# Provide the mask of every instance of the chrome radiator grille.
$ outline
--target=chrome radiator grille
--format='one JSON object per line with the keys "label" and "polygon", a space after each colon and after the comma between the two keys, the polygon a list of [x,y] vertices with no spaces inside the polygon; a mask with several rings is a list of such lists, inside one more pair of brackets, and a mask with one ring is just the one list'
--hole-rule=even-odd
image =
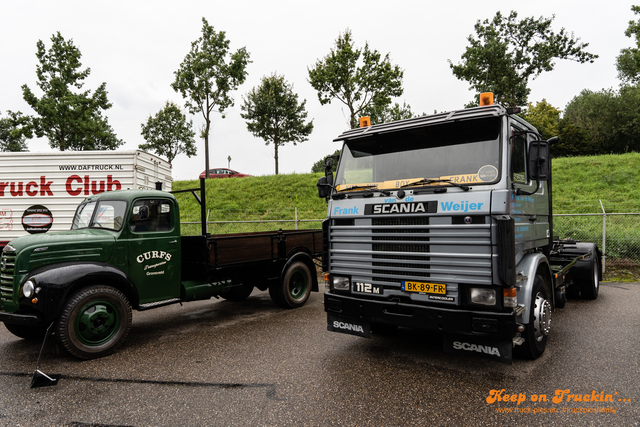
{"label": "chrome radiator grille", "polygon": [[14,272],[16,257],[15,251],[9,250],[6,248],[2,253],[0,275],[0,301],[4,301],[11,302],[13,298],[13,290]]}

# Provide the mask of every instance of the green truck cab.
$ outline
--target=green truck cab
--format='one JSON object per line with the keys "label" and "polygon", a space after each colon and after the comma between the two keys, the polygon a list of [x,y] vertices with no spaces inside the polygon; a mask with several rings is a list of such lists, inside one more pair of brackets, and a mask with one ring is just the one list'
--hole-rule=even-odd
{"label": "green truck cab", "polygon": [[[318,291],[318,284],[314,261],[322,252],[322,230],[293,230],[212,236],[208,234],[181,237],[179,206],[176,198],[170,193],[154,190],[125,190],[102,193],[87,198],[78,206],[70,231],[23,236],[13,240],[3,249],[1,261],[0,302],[0,319],[11,333],[22,338],[40,338],[51,324],[58,342],[72,355],[86,359],[101,357],[114,351],[126,337],[132,324],[132,309],[143,310],[175,303],[220,297],[236,301],[247,298],[255,287],[269,291],[273,301],[284,308],[296,308],[305,304],[311,291]],[[200,189],[204,207],[204,180]]]}

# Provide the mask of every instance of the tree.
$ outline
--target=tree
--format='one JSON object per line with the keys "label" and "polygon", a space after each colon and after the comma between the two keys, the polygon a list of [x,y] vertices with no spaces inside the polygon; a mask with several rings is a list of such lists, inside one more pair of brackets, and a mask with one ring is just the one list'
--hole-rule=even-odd
{"label": "tree", "polygon": [[624,86],[617,92],[612,89],[595,92],[588,90],[584,90],[567,105],[561,124],[560,130],[561,144],[564,131],[568,131],[583,138],[578,147],[574,144],[571,148],[575,151],[577,147],[580,155],[593,154],[623,153],[630,151],[640,151],[640,111],[637,106],[640,105],[640,87],[634,86]]}
{"label": "tree", "polygon": [[[334,156],[340,156],[342,150],[338,149],[332,154],[328,155],[314,163],[314,164],[311,171],[313,173],[324,172],[325,170],[325,162],[326,158]],[[336,171],[338,162],[337,161],[333,161],[332,167],[332,171],[335,173]]]}
{"label": "tree", "polygon": [[552,157],[569,156],[575,156],[594,155],[599,153],[599,151],[593,148],[590,142],[590,135],[588,131],[576,125],[571,121],[564,118],[559,121],[558,127],[559,137],[559,142],[550,146]]}
{"label": "tree", "polygon": [[293,85],[288,84],[282,76],[274,74],[262,78],[260,86],[254,88],[243,98],[244,104],[240,107],[245,113],[240,114],[247,122],[247,128],[254,136],[259,137],[266,141],[266,145],[273,144],[275,151],[275,175],[279,174],[278,161],[278,151],[279,147],[289,142],[296,144],[307,140],[313,129],[313,122],[305,123],[307,115],[305,109],[306,99],[299,104],[297,95],[293,91]]}
{"label": "tree", "polygon": [[102,83],[92,95],[89,91],[79,92],[84,85],[83,80],[89,76],[90,69],[81,70],[81,54],[78,48],[74,46],[73,40],[65,40],[59,32],[51,37],[52,47],[47,51],[43,42],[38,40],[36,55],[39,61],[36,71],[39,87],[44,94],[39,99],[26,84],[22,86],[23,98],[37,114],[32,123],[33,129],[38,137],[47,136],[51,147],[60,151],[71,150],[105,150],[114,149],[123,144],[116,136],[106,118],[102,116],[102,111],[112,107],[107,98],[106,83]]}
{"label": "tree", "polygon": [[476,92],[494,92],[495,101],[510,107],[527,104],[527,98],[530,92],[528,85],[530,79],[534,79],[543,72],[553,70],[556,59],[567,59],[582,63],[594,61],[598,56],[584,51],[588,45],[567,34],[563,27],[557,35],[551,29],[551,24],[554,18],[528,18],[518,21],[516,12],[512,11],[507,18],[498,11],[493,20],[478,21],[475,25],[476,36],[470,35],[468,39],[470,45],[462,56],[462,62],[456,66],[448,60],[453,73],[458,79],[468,81]]}
{"label": "tree", "polygon": [[529,103],[527,108],[520,116],[531,124],[540,132],[542,139],[546,140],[554,136],[558,136],[559,132],[560,111],[547,102],[545,98],[541,101],[536,103],[536,105]]}
{"label": "tree", "polygon": [[166,157],[169,164],[172,164],[173,159],[179,154],[184,153],[189,157],[196,155],[197,150],[195,144],[193,126],[193,121],[187,122],[185,116],[175,103],[167,101],[164,108],[157,113],[154,117],[150,116],[146,122],[141,125],[142,130],[141,133],[147,143],[138,145],[140,149],[154,152],[159,155]]}
{"label": "tree", "polygon": [[25,139],[34,137],[31,130],[31,118],[22,114],[21,112],[14,112],[7,110],[8,117],[0,118],[0,151],[5,152],[11,152],[28,151]]}
{"label": "tree", "polygon": [[225,109],[234,105],[234,101],[229,93],[234,90],[245,81],[247,75],[246,68],[247,64],[251,62],[245,46],[233,53],[229,52],[229,42],[224,31],[216,32],[212,27],[203,16],[202,36],[191,44],[191,49],[175,73],[175,80],[171,85],[173,89],[181,94],[185,100],[185,105],[191,114],[202,114],[205,122],[201,135],[205,143],[205,167],[207,178],[209,174],[209,138],[211,127],[211,113],[216,111],[222,114]]}
{"label": "tree", "polygon": [[396,65],[390,64],[389,53],[383,57],[377,50],[371,51],[367,42],[363,50],[354,48],[351,33],[347,28],[344,34],[339,35],[335,47],[325,58],[317,61],[314,67],[308,69],[310,84],[317,92],[321,105],[325,105],[335,99],[346,105],[349,110],[349,124],[352,129],[358,126],[358,116],[368,107],[374,105],[378,108],[387,107],[391,102],[391,97],[401,96],[403,92],[402,85],[403,71]]}
{"label": "tree", "polygon": [[[631,20],[625,33],[626,36],[635,38],[636,47],[622,49],[620,54],[616,60],[616,65],[618,72],[618,76],[624,83],[636,85],[640,83],[640,19],[636,21]],[[632,6],[631,9],[636,15],[640,13],[640,6]]]}
{"label": "tree", "polygon": [[405,101],[401,107],[397,102],[393,105],[389,104],[380,106],[373,104],[363,110],[362,115],[365,116],[370,116],[372,124],[379,124],[394,121],[412,118],[414,116],[409,105]]}

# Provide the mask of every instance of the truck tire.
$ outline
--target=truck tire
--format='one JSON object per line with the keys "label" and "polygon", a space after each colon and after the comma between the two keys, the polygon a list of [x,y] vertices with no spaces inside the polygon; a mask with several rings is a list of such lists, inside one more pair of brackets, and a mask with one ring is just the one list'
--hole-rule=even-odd
{"label": "truck tire", "polygon": [[269,289],[270,297],[274,303],[284,308],[297,308],[303,306],[307,301],[310,295],[312,286],[312,278],[311,273],[308,267],[304,262],[297,261],[289,265],[286,270],[281,283],[274,283]]}
{"label": "truck tire", "polygon": [[233,301],[235,302],[239,301],[243,301],[249,297],[253,291],[254,287],[252,284],[247,284],[243,283],[242,285],[236,286],[231,287],[223,292],[221,295],[221,297],[229,301]]}
{"label": "truck tire", "polygon": [[579,270],[578,281],[581,297],[585,299],[597,299],[599,291],[599,286],[600,282],[599,277],[599,263],[597,257],[592,255],[592,260],[589,265]]}
{"label": "truck tire", "polygon": [[525,342],[514,349],[519,356],[529,359],[536,359],[544,353],[551,324],[551,304],[549,300],[548,290],[544,285],[544,280],[541,275],[536,275],[534,281],[529,318],[529,323],[526,327],[524,334]]}
{"label": "truck tire", "polygon": [[131,306],[124,294],[115,288],[104,285],[95,285],[81,289],[72,295],[65,303],[61,313],[56,322],[55,329],[57,340],[70,354],[83,359],[92,359],[104,356],[114,351],[124,340],[128,334],[132,321]]}
{"label": "truck tire", "polygon": [[46,326],[34,326],[18,325],[5,323],[5,327],[14,335],[20,338],[30,340],[40,339],[44,338],[47,328]]}

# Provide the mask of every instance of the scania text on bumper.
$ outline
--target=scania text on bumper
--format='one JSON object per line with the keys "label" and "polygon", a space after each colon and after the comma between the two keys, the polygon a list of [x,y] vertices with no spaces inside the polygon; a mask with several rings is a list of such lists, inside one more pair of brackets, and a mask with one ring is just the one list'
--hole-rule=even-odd
{"label": "scania text on bumper", "polygon": [[327,330],[369,338],[372,323],[390,324],[439,332],[443,332],[443,347],[446,352],[472,353],[492,358],[505,363],[511,363],[513,339],[516,328],[516,311],[498,312],[476,311],[457,308],[446,308],[387,301],[364,300],[344,295],[325,293],[325,310],[327,314]]}

